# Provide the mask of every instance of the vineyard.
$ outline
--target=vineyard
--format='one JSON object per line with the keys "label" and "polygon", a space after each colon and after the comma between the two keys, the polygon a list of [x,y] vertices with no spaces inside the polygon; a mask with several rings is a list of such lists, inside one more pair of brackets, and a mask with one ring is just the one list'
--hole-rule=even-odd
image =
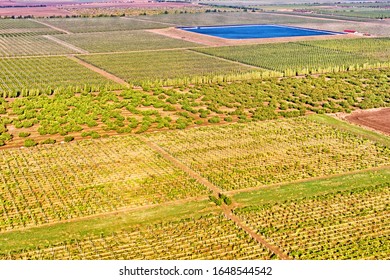
{"label": "vineyard", "polygon": [[[103,55],[86,55],[78,57],[115,75],[133,84],[142,84],[142,82],[158,82],[162,80],[178,78],[191,80],[192,77],[226,75],[238,73],[243,73],[253,71],[249,66],[239,65],[232,62],[226,61],[185,50],[147,52]],[[190,69],[187,65],[191,65]]]}
{"label": "vineyard", "polygon": [[3,150],[0,154],[0,191],[0,200],[1,204],[0,213],[0,230],[2,231],[64,220],[119,209],[125,207],[132,207],[149,204],[153,204],[207,194],[206,188],[164,159],[134,137],[125,137],[96,140],[64,145],[44,146],[37,148]]}
{"label": "vineyard", "polygon": [[116,85],[100,75],[65,57],[40,57],[38,58],[31,57],[27,58],[8,58],[0,59],[0,96],[4,97],[31,96],[43,94],[51,94],[54,92],[60,92],[69,89],[79,93],[82,89],[89,89],[95,91],[106,87],[114,89],[120,87],[120,85]]}
{"label": "vineyard", "polygon": [[130,51],[151,50],[194,47],[198,45],[196,44],[181,40],[174,39],[164,36],[155,34],[151,32],[143,31],[127,31],[105,32],[103,36],[108,36],[110,40],[102,40],[102,33],[91,33],[85,34],[81,33],[75,34],[66,34],[54,36],[59,39],[65,41],[90,52],[117,52]]}
{"label": "vineyard", "polygon": [[61,19],[63,18],[55,19],[40,19],[39,22],[46,23],[69,32],[76,33],[104,32],[111,31],[131,30],[150,29],[164,28],[168,25],[152,22],[142,21],[135,19],[120,17],[106,17],[100,18],[75,18]]}
{"label": "vineyard", "polygon": [[[379,60],[372,57],[367,57],[359,55],[355,53],[347,52],[340,50],[325,48],[314,45],[299,43],[282,43],[278,44],[250,45],[244,46],[226,47],[203,49],[196,50],[220,57],[256,66],[275,71],[283,72],[287,76],[317,73],[337,72],[351,70],[373,68],[377,68],[380,64]],[[384,65],[389,66],[387,61]],[[360,42],[355,42],[356,45]]]}
{"label": "vineyard", "polygon": [[389,259],[390,249],[388,238],[390,231],[390,211],[389,207],[390,195],[390,186],[388,182],[380,185],[373,185],[344,192],[339,192],[306,199],[300,199],[259,206],[253,206],[234,210],[237,215],[260,234],[264,235],[270,242],[278,246],[295,259]]}
{"label": "vineyard", "polygon": [[136,228],[132,228],[106,236],[97,237],[91,236],[82,240],[72,240],[46,248],[38,248],[33,250],[0,254],[0,259],[72,259],[116,259],[130,260],[140,259],[149,260],[210,259],[222,259],[226,260],[237,259],[270,259],[273,254],[252,239],[245,232],[223,216],[214,216],[210,215],[197,219],[185,219],[179,222],[162,223]]}
{"label": "vineyard", "polygon": [[293,40],[287,43],[263,41],[198,41],[183,31],[175,31],[174,27],[237,24],[275,24],[340,31],[351,27],[380,36],[390,36],[388,26],[379,21],[357,22],[307,16],[298,16],[256,11],[238,12],[226,7],[225,12],[204,12],[200,13],[81,18],[0,19],[0,260],[39,259],[140,259],[144,260],[201,259],[247,260],[290,259],[389,259],[390,209],[390,138],[386,135],[348,123],[348,113],[373,108],[379,116],[385,107],[390,107],[390,41],[388,37],[337,39],[356,36],[333,36],[334,40]]}
{"label": "vineyard", "polygon": [[305,118],[296,118],[283,120],[254,123],[243,125],[235,124],[224,126],[200,128],[182,132],[171,132],[148,135],[149,139],[157,143],[172,155],[203,176],[221,189],[226,190],[242,189],[283,182],[293,181],[306,178],[336,174],[388,164],[390,155],[388,148],[369,140],[360,138],[346,131],[336,129]]}

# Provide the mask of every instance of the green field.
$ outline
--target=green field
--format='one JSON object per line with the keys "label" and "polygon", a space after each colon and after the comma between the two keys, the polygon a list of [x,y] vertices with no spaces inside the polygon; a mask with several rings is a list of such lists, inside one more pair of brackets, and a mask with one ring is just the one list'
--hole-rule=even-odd
{"label": "green field", "polygon": [[119,31],[115,32],[108,32],[104,33],[104,36],[108,36],[109,40],[102,40],[103,33],[75,34],[67,34],[56,36],[56,38],[65,41],[90,52],[118,52],[131,51],[152,50],[165,49],[191,47],[198,46],[198,44],[193,43],[181,40],[174,39],[164,36],[145,31]]}
{"label": "green field", "polygon": [[40,35],[44,35],[61,34],[62,32],[51,28],[44,25],[31,20],[23,19],[0,19],[0,37],[18,37],[25,36]]}
{"label": "green field", "polygon": [[114,88],[121,88],[102,76],[65,57],[40,57],[34,58],[30,57],[28,58],[6,58],[0,59],[0,96],[6,97],[10,97],[34,95],[38,95],[41,93],[51,94],[51,92],[63,89],[70,89],[79,93],[84,88],[91,88],[96,90],[101,87],[108,86]]}
{"label": "green field", "polygon": [[366,65],[375,64],[380,60],[371,57],[367,57],[354,53],[328,48],[324,48],[314,45],[299,43],[282,43],[278,44],[273,44],[253,45],[202,49],[196,50],[220,57],[260,67],[271,70],[282,72],[286,75],[294,75],[341,71],[352,69]]}
{"label": "green field", "polygon": [[253,71],[249,66],[239,65],[232,62],[226,61],[185,50],[174,50],[172,51],[162,51],[119,54],[97,55],[86,55],[78,57],[115,75],[133,84],[142,84],[142,82],[157,82],[169,79],[186,79],[190,80],[195,77],[223,75],[242,73]]}

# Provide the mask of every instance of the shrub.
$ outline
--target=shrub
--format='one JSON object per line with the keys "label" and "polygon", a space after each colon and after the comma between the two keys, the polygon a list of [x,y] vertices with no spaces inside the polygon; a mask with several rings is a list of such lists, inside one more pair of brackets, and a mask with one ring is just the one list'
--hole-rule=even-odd
{"label": "shrub", "polygon": [[65,142],[70,142],[74,140],[74,137],[72,136],[65,136],[64,139]]}
{"label": "shrub", "polygon": [[26,139],[24,143],[24,146],[27,147],[32,147],[37,145],[37,142],[32,139]]}
{"label": "shrub", "polygon": [[56,142],[56,140],[49,138],[41,142],[41,144],[55,144]]}
{"label": "shrub", "polygon": [[31,135],[31,133],[27,132],[21,132],[17,135],[19,135],[19,137],[23,137],[23,138],[27,137]]}
{"label": "shrub", "polygon": [[213,116],[215,117],[211,117],[208,121],[210,123],[219,123],[220,122],[220,118],[217,116]]}

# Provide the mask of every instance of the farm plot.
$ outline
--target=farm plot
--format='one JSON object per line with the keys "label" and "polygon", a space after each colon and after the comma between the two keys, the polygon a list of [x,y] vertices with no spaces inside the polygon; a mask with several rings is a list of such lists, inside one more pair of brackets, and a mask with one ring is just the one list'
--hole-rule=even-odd
{"label": "farm plot", "polygon": [[[176,48],[191,47],[198,46],[196,44],[181,40],[173,39],[168,37],[145,31],[119,31],[115,32],[98,33],[80,34],[70,34],[55,36],[58,38],[90,52],[119,52],[128,51],[151,50]],[[102,40],[102,36],[110,39],[107,40]]]}
{"label": "farm plot", "polygon": [[278,246],[292,257],[298,259],[389,259],[390,253],[390,244],[388,238],[390,231],[390,186],[388,182],[378,185],[373,185],[342,192],[332,193],[311,198],[306,198],[258,206],[254,205],[235,210],[236,214],[249,225],[252,229],[265,236],[268,241]]}
{"label": "farm plot", "polygon": [[360,39],[336,40],[310,41],[300,43],[304,44],[321,47],[334,50],[339,50],[358,54],[368,56],[379,59],[382,61],[390,61],[390,38],[358,38]]}
{"label": "farm plot", "polygon": [[168,79],[175,80],[183,79],[188,81],[195,80],[202,80],[202,76],[211,77],[224,74],[235,74],[253,71],[252,68],[236,64],[232,62],[226,61],[185,50],[175,50],[171,51],[161,51],[120,54],[98,55],[79,55],[80,58],[113,74],[133,84],[141,84],[147,82],[153,82],[157,83]]}
{"label": "farm plot", "polygon": [[243,125],[237,124],[214,127],[192,129],[184,132],[171,132],[148,135],[149,139],[161,146],[165,150],[223,190],[241,189],[314,177],[336,174],[388,164],[390,156],[388,148],[370,140],[358,137],[349,132],[325,125],[306,117],[247,124]]}
{"label": "farm plot", "polygon": [[34,21],[23,19],[0,19],[0,37],[17,37],[21,36],[42,35],[61,34],[62,32],[53,29],[42,24],[38,23]]}
{"label": "farm plot", "polygon": [[378,59],[358,55],[339,50],[327,49],[316,46],[299,44],[300,43],[280,43],[274,44],[253,45],[215,48],[199,49],[197,51],[256,66],[271,70],[282,72],[288,76],[315,73],[335,72],[366,67],[369,65],[377,66]]}
{"label": "farm plot", "polygon": [[7,97],[11,97],[33,95],[37,95],[41,93],[50,93],[56,90],[66,89],[70,89],[77,92],[85,88],[96,90],[106,86],[112,88],[120,88],[121,86],[113,83],[100,75],[65,57],[44,57],[34,58],[30,57],[28,58],[6,58],[0,59],[0,96]]}
{"label": "farm plot", "polygon": [[214,25],[250,24],[296,24],[305,22],[312,23],[320,23],[324,21],[313,18],[302,18],[291,16],[275,16],[274,14],[258,13],[232,12],[224,12],[222,13],[212,13],[190,14],[155,15],[151,16],[143,16],[142,19],[146,19],[161,22],[173,24],[180,26]]}
{"label": "farm plot", "polygon": [[0,57],[18,56],[47,55],[53,55],[75,53],[75,51],[65,47],[52,41],[42,36],[29,36],[7,37],[0,37]]}
{"label": "farm plot", "polygon": [[84,141],[77,143],[65,145],[41,146],[37,148],[4,150],[0,152],[0,231],[47,223],[125,208],[158,203],[209,194],[206,188],[189,177],[179,169],[175,167],[134,137],[126,137]]}
{"label": "farm plot", "polygon": [[118,259],[132,260],[139,259],[148,260],[159,259],[157,260],[220,259],[228,260],[237,259],[269,259],[274,256],[269,251],[251,238],[248,234],[221,215],[215,216],[210,215],[196,219],[185,219],[178,222],[168,222],[135,228],[132,228],[103,237],[91,236],[82,240],[74,240],[61,243],[51,247],[6,254],[1,254],[0,259],[97,259]]}
{"label": "farm plot", "polygon": [[71,18],[65,19],[61,18],[55,19],[40,19],[41,22],[46,23],[61,29],[69,31],[73,33],[105,32],[110,31],[130,30],[151,29],[163,28],[168,27],[164,24],[136,20],[128,18],[118,17],[103,17],[101,18],[97,17],[95,18]]}

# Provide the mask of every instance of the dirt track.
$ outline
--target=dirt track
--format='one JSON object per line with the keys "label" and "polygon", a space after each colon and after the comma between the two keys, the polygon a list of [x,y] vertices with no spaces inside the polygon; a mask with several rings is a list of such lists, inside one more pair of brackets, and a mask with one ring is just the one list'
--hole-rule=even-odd
{"label": "dirt track", "polygon": [[353,123],[367,127],[390,135],[390,108],[383,108],[385,109],[375,110],[359,111],[355,112],[350,115],[345,117],[349,121]]}

